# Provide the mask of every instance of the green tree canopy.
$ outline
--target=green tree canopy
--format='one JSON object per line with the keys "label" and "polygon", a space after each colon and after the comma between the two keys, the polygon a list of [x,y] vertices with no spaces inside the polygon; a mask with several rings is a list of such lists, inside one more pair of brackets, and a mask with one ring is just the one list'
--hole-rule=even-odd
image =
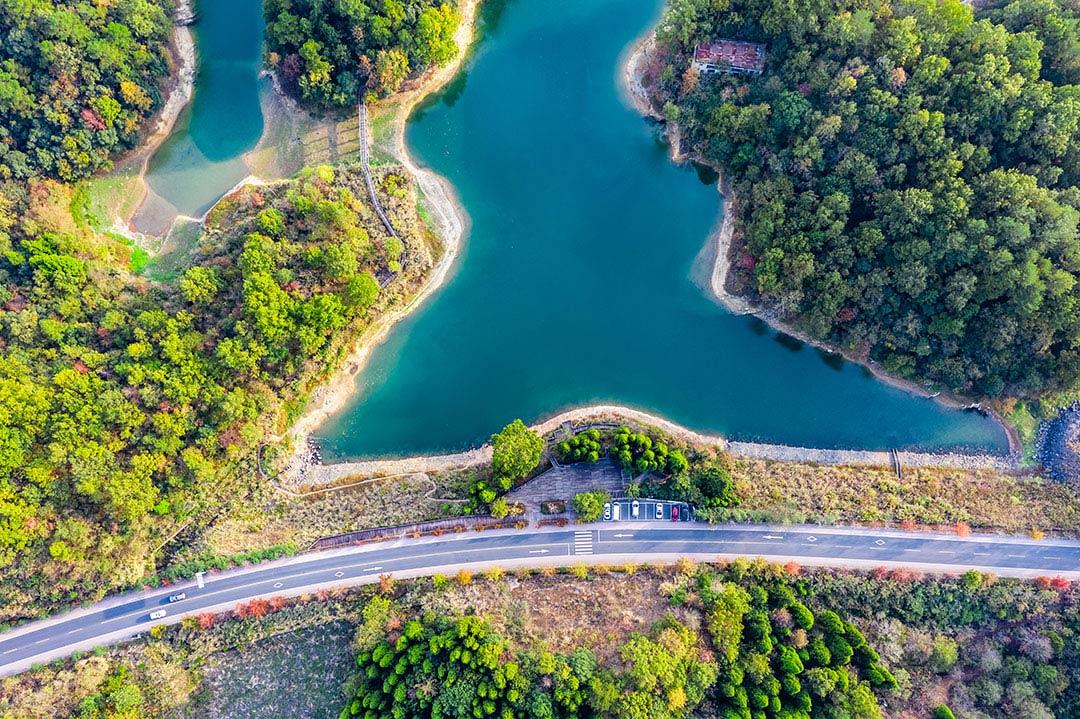
{"label": "green tree canopy", "polygon": [[520,419],[516,419],[490,438],[493,448],[492,467],[497,476],[504,479],[513,479],[523,477],[538,466],[544,446],[544,440],[535,432],[529,429]]}
{"label": "green tree canopy", "polygon": [[265,5],[267,29],[266,37],[271,61],[285,82],[305,103],[320,109],[351,107],[366,89],[385,96],[397,91],[406,78],[434,66],[447,65],[459,52],[454,37],[461,20],[456,2],[441,0],[351,0],[336,2],[317,0],[266,0]]}
{"label": "green tree canopy", "polygon": [[[805,0],[788,4],[774,0],[671,0],[657,33],[669,64],[659,83],[658,100],[675,104],[685,146],[724,170],[737,200],[729,206],[737,218],[736,278],[745,290],[794,320],[808,333],[880,363],[887,371],[978,394],[1029,393],[1074,386],[1080,378],[1080,115],[1078,6],[1070,0],[1012,0],[978,11],[958,0]],[[764,74],[752,78],[722,74],[696,76],[688,67],[694,44],[720,38],[736,38],[766,45]]]}

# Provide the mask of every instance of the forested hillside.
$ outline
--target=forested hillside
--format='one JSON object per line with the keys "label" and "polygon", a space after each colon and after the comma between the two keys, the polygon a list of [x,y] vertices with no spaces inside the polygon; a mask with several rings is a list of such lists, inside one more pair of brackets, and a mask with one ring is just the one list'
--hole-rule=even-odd
{"label": "forested hillside", "polygon": [[[1028,394],[1075,385],[1080,377],[1080,244],[1080,86],[1080,4],[1073,0],[1018,0],[978,12],[957,0],[671,0],[656,35],[666,64],[659,73],[657,93],[691,149],[729,174],[737,214],[737,266],[748,290],[813,335],[880,362],[890,372],[981,395]],[[728,75],[699,75],[688,60],[697,42],[732,37],[767,44],[764,75],[751,79]]]}
{"label": "forested hillside", "polygon": [[161,85],[170,68],[167,47],[172,29],[172,0],[117,0],[109,3],[84,0],[0,0],[0,181],[17,180],[43,175],[67,181],[83,178],[109,163],[111,153],[135,144],[142,122],[161,106]]}
{"label": "forested hillside", "polygon": [[670,615],[656,622],[649,634],[633,633],[617,650],[618,662],[601,663],[592,649],[581,647],[570,653],[553,652],[542,644],[532,651],[520,651],[475,615],[452,619],[431,614],[421,619],[404,616],[394,602],[375,596],[363,610],[364,621],[357,632],[359,678],[356,695],[341,716],[361,719],[496,716],[505,719],[603,718],[624,719],[684,719],[695,716],[771,719],[879,719],[882,715],[874,691],[895,689],[898,684],[860,631],[831,610],[813,613],[784,581],[753,582],[740,571],[737,583],[707,569],[695,574],[693,564],[685,563],[686,572],[668,585],[673,607],[684,603],[704,609],[690,627]]}
{"label": "forested hillside", "polygon": [[268,61],[279,73],[288,88],[314,109],[345,108],[357,102],[365,90],[387,95],[397,91],[408,75],[446,64],[458,53],[453,37],[461,19],[454,0],[349,0],[341,3],[324,0],[266,0]]}
{"label": "forested hillside", "polygon": [[[367,201],[361,170],[319,167],[279,186],[243,189],[212,212],[195,262],[175,284],[155,284],[121,271],[91,235],[54,230],[32,194],[0,215],[4,251],[0,264],[0,608],[0,621],[76,597],[96,595],[152,571],[151,553],[195,515],[237,491],[236,477],[254,477],[254,449],[298,413],[309,386],[336,365],[347,342],[378,311],[406,291],[410,282],[394,281],[384,290],[375,278],[400,269],[404,245],[387,234]],[[387,169],[379,182],[385,205],[406,238],[418,239],[421,227],[407,180]],[[431,260],[420,246],[410,250],[410,273],[421,273]]]}

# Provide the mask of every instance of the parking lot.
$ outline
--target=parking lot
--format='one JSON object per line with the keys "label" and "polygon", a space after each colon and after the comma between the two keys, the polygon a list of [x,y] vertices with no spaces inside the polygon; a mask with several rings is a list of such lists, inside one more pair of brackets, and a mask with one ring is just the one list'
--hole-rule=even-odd
{"label": "parking lot", "polygon": [[[630,499],[621,499],[605,505],[604,516],[604,521],[692,521],[692,510],[686,503],[647,499],[634,500]],[[673,511],[678,511],[678,520],[673,519]]]}

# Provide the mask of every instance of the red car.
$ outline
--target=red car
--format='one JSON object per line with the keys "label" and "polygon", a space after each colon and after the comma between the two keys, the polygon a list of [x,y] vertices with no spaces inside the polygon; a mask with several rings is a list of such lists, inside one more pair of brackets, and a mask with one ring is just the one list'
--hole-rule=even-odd
{"label": "red car", "polygon": [[679,508],[675,505],[671,505],[671,522],[680,522],[679,515]]}

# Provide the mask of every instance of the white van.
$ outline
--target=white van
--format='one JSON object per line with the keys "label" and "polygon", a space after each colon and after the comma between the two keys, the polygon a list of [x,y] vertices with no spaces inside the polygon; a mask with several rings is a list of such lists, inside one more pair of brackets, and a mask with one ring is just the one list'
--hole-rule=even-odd
{"label": "white van", "polygon": [[154,620],[161,619],[167,615],[167,609],[160,609],[154,611],[149,614],[149,619]]}

